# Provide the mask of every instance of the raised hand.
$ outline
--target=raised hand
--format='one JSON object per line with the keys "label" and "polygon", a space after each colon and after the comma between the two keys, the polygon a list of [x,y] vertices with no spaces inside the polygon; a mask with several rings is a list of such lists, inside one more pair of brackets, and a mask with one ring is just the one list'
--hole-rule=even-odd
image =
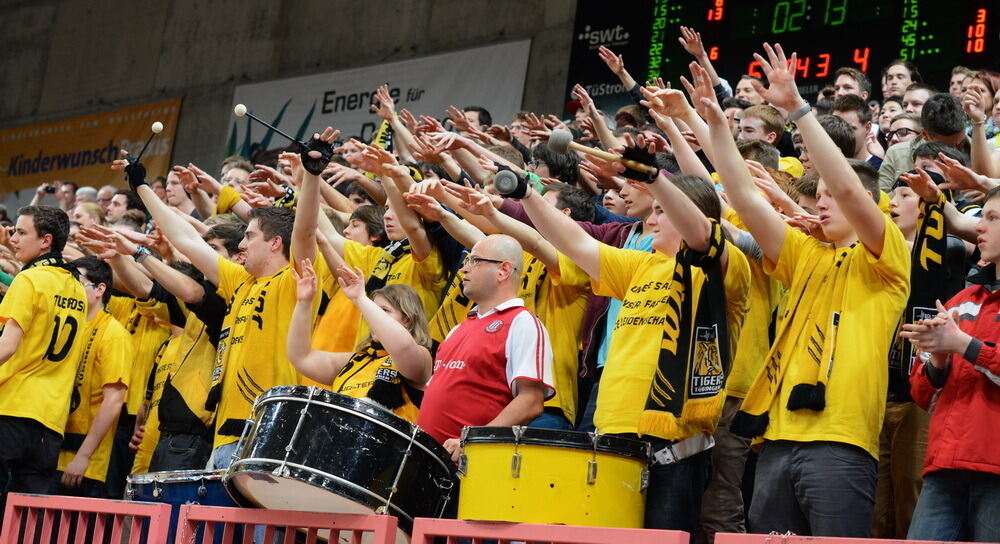
{"label": "raised hand", "polygon": [[773,48],[767,43],[763,44],[767,59],[755,52],[754,57],[759,63],[770,85],[767,89],[760,83],[755,80],[751,80],[753,86],[768,103],[788,113],[793,112],[801,108],[805,103],[798,91],[795,81],[795,67],[797,60],[797,54],[793,52],[790,58],[786,58],[785,54],[780,44],[776,44]]}
{"label": "raised hand", "polygon": [[298,301],[303,302],[312,302],[317,290],[317,278],[313,267],[309,259],[303,259],[300,264],[301,274],[292,267],[293,275],[296,281],[296,296]]}
{"label": "raised hand", "polygon": [[340,130],[335,130],[331,127],[326,127],[321,134],[314,134],[312,138],[307,142],[305,148],[300,150],[299,154],[301,158],[303,168],[310,173],[314,175],[320,175],[332,158],[333,152],[333,142],[339,138],[340,134]]}
{"label": "raised hand", "polygon": [[685,26],[680,26],[682,36],[678,38],[679,42],[686,51],[697,59],[701,60],[708,57],[701,38],[700,32],[697,32],[690,28]]}
{"label": "raised hand", "polygon": [[491,125],[487,130],[488,134],[497,140],[503,142],[510,142],[512,138],[509,128],[503,125]]}
{"label": "raised hand", "polygon": [[434,133],[447,131],[445,127],[436,119],[432,117],[421,115],[420,118],[420,124],[417,128],[416,132],[427,132]]}
{"label": "raised hand", "polygon": [[905,183],[922,199],[928,202],[936,202],[940,193],[940,188],[922,168],[915,168],[916,173],[903,173],[898,178]]}
{"label": "raised hand", "polygon": [[528,112],[525,116],[525,124],[529,130],[548,130],[548,128],[545,124],[543,120],[539,116],[532,112]]}
{"label": "raised hand", "polygon": [[[273,185],[280,185],[293,186],[293,178],[276,169],[263,164],[254,164],[255,170],[250,173],[247,181],[256,182],[255,185],[262,186],[265,182],[269,182]],[[267,190],[256,189],[267,195]],[[284,190],[281,188],[281,194],[284,195]],[[282,196],[280,195],[268,195],[271,196]]]}
{"label": "raised hand", "polygon": [[577,83],[573,88],[571,95],[573,98],[580,102],[581,106],[588,114],[596,110],[595,104],[592,98],[584,87]]}
{"label": "raised hand", "polygon": [[370,109],[381,118],[387,121],[391,121],[394,116],[394,102],[389,93],[388,84],[384,84],[376,90],[376,98],[379,104],[372,104]]}
{"label": "raised hand", "polygon": [[446,122],[459,131],[468,131],[470,127],[470,124],[464,113],[456,107],[452,105],[447,108],[446,113],[448,117]]}
{"label": "raised hand", "polygon": [[416,133],[418,128],[418,123],[416,119],[412,113],[406,108],[403,108],[399,110],[398,118],[399,117],[405,127],[412,133]]}
{"label": "raised hand", "polygon": [[939,153],[939,160],[935,160],[935,164],[940,168],[946,180],[940,187],[944,189],[950,189],[962,191],[977,191],[985,193],[996,185],[990,179],[983,175],[978,173],[963,165],[958,161],[948,156],[943,153]]}
{"label": "raised hand", "polygon": [[198,187],[209,194],[218,194],[221,188],[221,183],[212,176],[193,163],[189,163],[188,168],[195,176],[198,181]]}
{"label": "raised hand", "polygon": [[[429,194],[422,192],[413,192],[411,191],[403,195],[408,207],[416,212],[425,220],[431,222],[440,222],[446,212],[435,198]],[[419,186],[425,182],[415,185]]]}
{"label": "raised hand", "polygon": [[664,116],[671,117],[681,117],[685,115],[692,109],[682,91],[671,89],[662,89],[650,87],[644,87],[640,89],[646,99],[639,102],[648,108],[652,111]]}
{"label": "raised hand", "polygon": [[978,89],[970,87],[964,93],[961,99],[963,109],[970,120],[977,123],[984,122],[987,116],[983,108],[983,95]]}
{"label": "raised hand", "polygon": [[615,55],[613,51],[603,45],[599,47],[598,52],[599,56],[605,63],[611,72],[619,76],[625,71],[625,67],[622,55]]}
{"label": "raised hand", "polygon": [[367,297],[365,290],[365,284],[363,272],[360,268],[354,268],[353,270],[345,265],[341,265],[336,271],[338,278],[338,282],[343,292],[350,300],[355,301]]}

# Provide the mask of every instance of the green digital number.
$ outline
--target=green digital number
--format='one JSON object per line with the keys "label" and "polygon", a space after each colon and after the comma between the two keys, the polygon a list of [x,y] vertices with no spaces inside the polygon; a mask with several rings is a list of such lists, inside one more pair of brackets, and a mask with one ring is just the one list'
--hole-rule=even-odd
{"label": "green digital number", "polygon": [[797,31],[802,29],[801,19],[804,17],[806,10],[806,0],[784,0],[776,3],[774,8],[772,22],[772,33],[777,34],[792,31]]}
{"label": "green digital number", "polygon": [[824,24],[831,26],[835,26],[843,24],[846,18],[847,0],[827,0],[824,16]]}

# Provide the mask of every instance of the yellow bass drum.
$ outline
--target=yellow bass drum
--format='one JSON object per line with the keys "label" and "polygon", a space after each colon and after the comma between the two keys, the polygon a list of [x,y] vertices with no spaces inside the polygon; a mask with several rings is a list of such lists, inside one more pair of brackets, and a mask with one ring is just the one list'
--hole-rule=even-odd
{"label": "yellow bass drum", "polygon": [[646,442],[599,434],[520,427],[466,427],[462,434],[463,454],[459,463],[460,490],[458,508],[458,519],[633,528],[642,528],[651,445]]}

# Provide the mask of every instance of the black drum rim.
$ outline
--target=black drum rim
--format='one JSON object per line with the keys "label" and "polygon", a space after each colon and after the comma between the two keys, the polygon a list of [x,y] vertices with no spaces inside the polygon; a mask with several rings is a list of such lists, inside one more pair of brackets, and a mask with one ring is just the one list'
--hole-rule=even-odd
{"label": "black drum rim", "polygon": [[514,427],[484,426],[466,427],[463,431],[462,445],[487,444],[512,444],[554,447],[594,451],[636,459],[645,462],[649,462],[649,443],[619,436],[597,434],[596,445],[592,437],[592,433],[523,427],[519,430],[520,436],[516,437]]}

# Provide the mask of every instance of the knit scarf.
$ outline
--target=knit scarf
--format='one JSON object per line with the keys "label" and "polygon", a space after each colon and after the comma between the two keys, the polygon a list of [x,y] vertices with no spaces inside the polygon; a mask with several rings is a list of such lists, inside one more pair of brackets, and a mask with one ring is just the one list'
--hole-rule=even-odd
{"label": "knit scarf", "polygon": [[[720,225],[713,220],[709,248],[704,252],[696,252],[683,245],[675,261],[659,358],[644,410],[639,419],[638,428],[639,435],[651,434],[680,439],[686,425],[696,425],[709,432],[713,430],[723,406],[725,394],[725,382],[731,367],[731,351],[724,280],[721,258],[725,243]],[[696,286],[691,267],[702,268],[706,278]]]}
{"label": "knit scarf", "polygon": [[410,253],[410,242],[406,239],[397,241],[384,248],[387,254],[380,259],[376,264],[367,281],[365,286],[366,292],[370,294],[375,291],[384,287],[393,264],[405,255]]}
{"label": "knit scarf", "polygon": [[[406,401],[402,392],[403,381],[397,370],[390,368],[379,368],[375,374],[373,383],[367,392],[365,396],[391,410],[398,408],[404,405]],[[350,381],[351,377],[365,369],[367,365],[387,357],[387,352],[380,343],[373,341],[353,355],[341,371],[338,378],[342,376],[346,378],[345,385]]]}
{"label": "knit scarf", "polygon": [[949,271],[944,260],[947,248],[947,239],[943,209],[946,201],[946,195],[941,193],[936,202],[927,202],[921,199],[919,203],[920,215],[912,248],[911,281],[910,296],[896,332],[889,354],[889,384],[890,400],[904,402],[913,400],[909,392],[909,377],[913,362],[914,354],[912,345],[897,335],[903,323],[914,323],[921,319],[932,318],[938,313],[934,302],[938,299],[945,300],[951,296],[945,292],[948,282],[944,281]]}
{"label": "knit scarf", "polygon": [[60,252],[49,252],[38,256],[23,265],[22,271],[27,270],[31,268],[43,266],[50,266],[60,268],[67,271],[73,275],[73,277],[79,279],[80,276],[77,268],[66,263]]}
{"label": "knit scarf", "polygon": [[[735,434],[752,438],[765,434],[769,421],[768,412],[784,378],[784,374],[792,364],[804,365],[805,374],[810,376],[792,388],[786,408],[793,411],[803,409],[822,411],[825,407],[825,390],[833,369],[834,352],[845,290],[847,272],[839,273],[854,244],[848,248],[837,249],[833,264],[822,258],[807,263],[804,272],[806,279],[790,291],[786,311],[765,365],[751,384],[740,410],[734,418],[731,429]],[[791,361],[778,350],[784,345],[807,345],[805,360]],[[794,343],[787,342],[787,338],[795,338]]]}

